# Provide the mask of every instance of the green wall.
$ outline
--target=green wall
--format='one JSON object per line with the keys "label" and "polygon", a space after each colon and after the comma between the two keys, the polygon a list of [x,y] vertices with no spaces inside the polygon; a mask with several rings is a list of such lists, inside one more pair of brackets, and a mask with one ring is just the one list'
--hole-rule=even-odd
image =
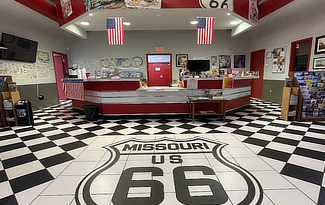
{"label": "green wall", "polygon": [[18,89],[20,93],[21,99],[28,100],[31,102],[33,110],[37,110],[54,105],[58,105],[58,100],[56,84],[54,83],[51,83],[47,84],[40,84],[39,87],[39,93],[44,96],[44,100],[39,100],[37,96],[37,89],[36,84],[30,85],[20,85],[19,84]]}
{"label": "green wall", "polygon": [[282,100],[282,92],[285,82],[284,80],[263,80],[263,100],[269,101],[270,102],[274,102],[280,104],[281,104]]}

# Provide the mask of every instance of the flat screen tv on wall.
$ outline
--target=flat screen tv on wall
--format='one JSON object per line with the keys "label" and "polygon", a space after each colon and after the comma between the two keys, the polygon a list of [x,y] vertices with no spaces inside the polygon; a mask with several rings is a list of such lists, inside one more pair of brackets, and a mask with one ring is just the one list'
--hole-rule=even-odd
{"label": "flat screen tv on wall", "polygon": [[210,69],[210,60],[188,60],[187,66],[190,71],[191,72],[196,74],[200,74],[200,72],[205,71],[209,71]]}
{"label": "flat screen tv on wall", "polygon": [[1,46],[5,47],[7,49],[3,50],[3,48],[0,52],[0,58],[3,59],[8,60],[12,60],[28,62],[35,62],[36,60],[36,56],[37,52],[38,42],[12,35],[6,33],[2,33]]}

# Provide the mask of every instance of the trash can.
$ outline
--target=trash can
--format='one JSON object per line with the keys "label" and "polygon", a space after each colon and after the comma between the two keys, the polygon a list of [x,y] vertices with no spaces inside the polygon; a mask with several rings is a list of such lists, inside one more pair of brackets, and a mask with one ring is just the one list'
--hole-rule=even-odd
{"label": "trash can", "polygon": [[91,121],[97,121],[99,116],[99,107],[96,105],[84,105],[83,107],[86,118],[86,120]]}
{"label": "trash can", "polygon": [[31,103],[27,100],[21,100],[17,102],[15,106],[16,113],[18,124],[19,126],[23,126],[32,125],[34,124],[34,122],[32,110]]}

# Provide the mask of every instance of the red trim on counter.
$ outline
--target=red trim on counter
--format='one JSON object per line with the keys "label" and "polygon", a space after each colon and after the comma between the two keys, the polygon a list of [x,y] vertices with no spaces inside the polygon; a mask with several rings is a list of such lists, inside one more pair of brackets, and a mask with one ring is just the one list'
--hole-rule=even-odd
{"label": "red trim on counter", "polygon": [[251,85],[251,79],[244,79],[240,80],[235,80],[234,83],[234,88],[246,87],[250,87]]}
{"label": "red trim on counter", "polygon": [[86,105],[92,104],[93,105],[98,105],[100,108],[100,113],[101,111],[101,104],[89,102],[86,101],[76,100],[73,99],[72,102],[72,107],[75,108],[83,110],[83,106]]}
{"label": "red trim on counter", "polygon": [[57,10],[54,6],[44,0],[15,0],[18,2],[31,9],[55,21],[58,21]]}
{"label": "red trim on counter", "polygon": [[161,113],[166,114],[179,113],[177,114],[185,113],[189,113],[189,105],[186,103],[158,103],[156,104],[103,104],[102,106],[102,110],[104,115],[107,114],[157,114]]}
{"label": "red trim on counter", "polygon": [[140,86],[140,85],[139,81],[96,81],[98,82],[92,81],[85,81],[84,84],[84,88],[85,90],[100,91],[132,91],[137,90]]}
{"label": "red trim on counter", "polygon": [[251,104],[250,103],[250,96],[246,96],[244,97],[243,97],[231,100],[226,102],[226,109],[227,111],[238,108],[243,106]]}

